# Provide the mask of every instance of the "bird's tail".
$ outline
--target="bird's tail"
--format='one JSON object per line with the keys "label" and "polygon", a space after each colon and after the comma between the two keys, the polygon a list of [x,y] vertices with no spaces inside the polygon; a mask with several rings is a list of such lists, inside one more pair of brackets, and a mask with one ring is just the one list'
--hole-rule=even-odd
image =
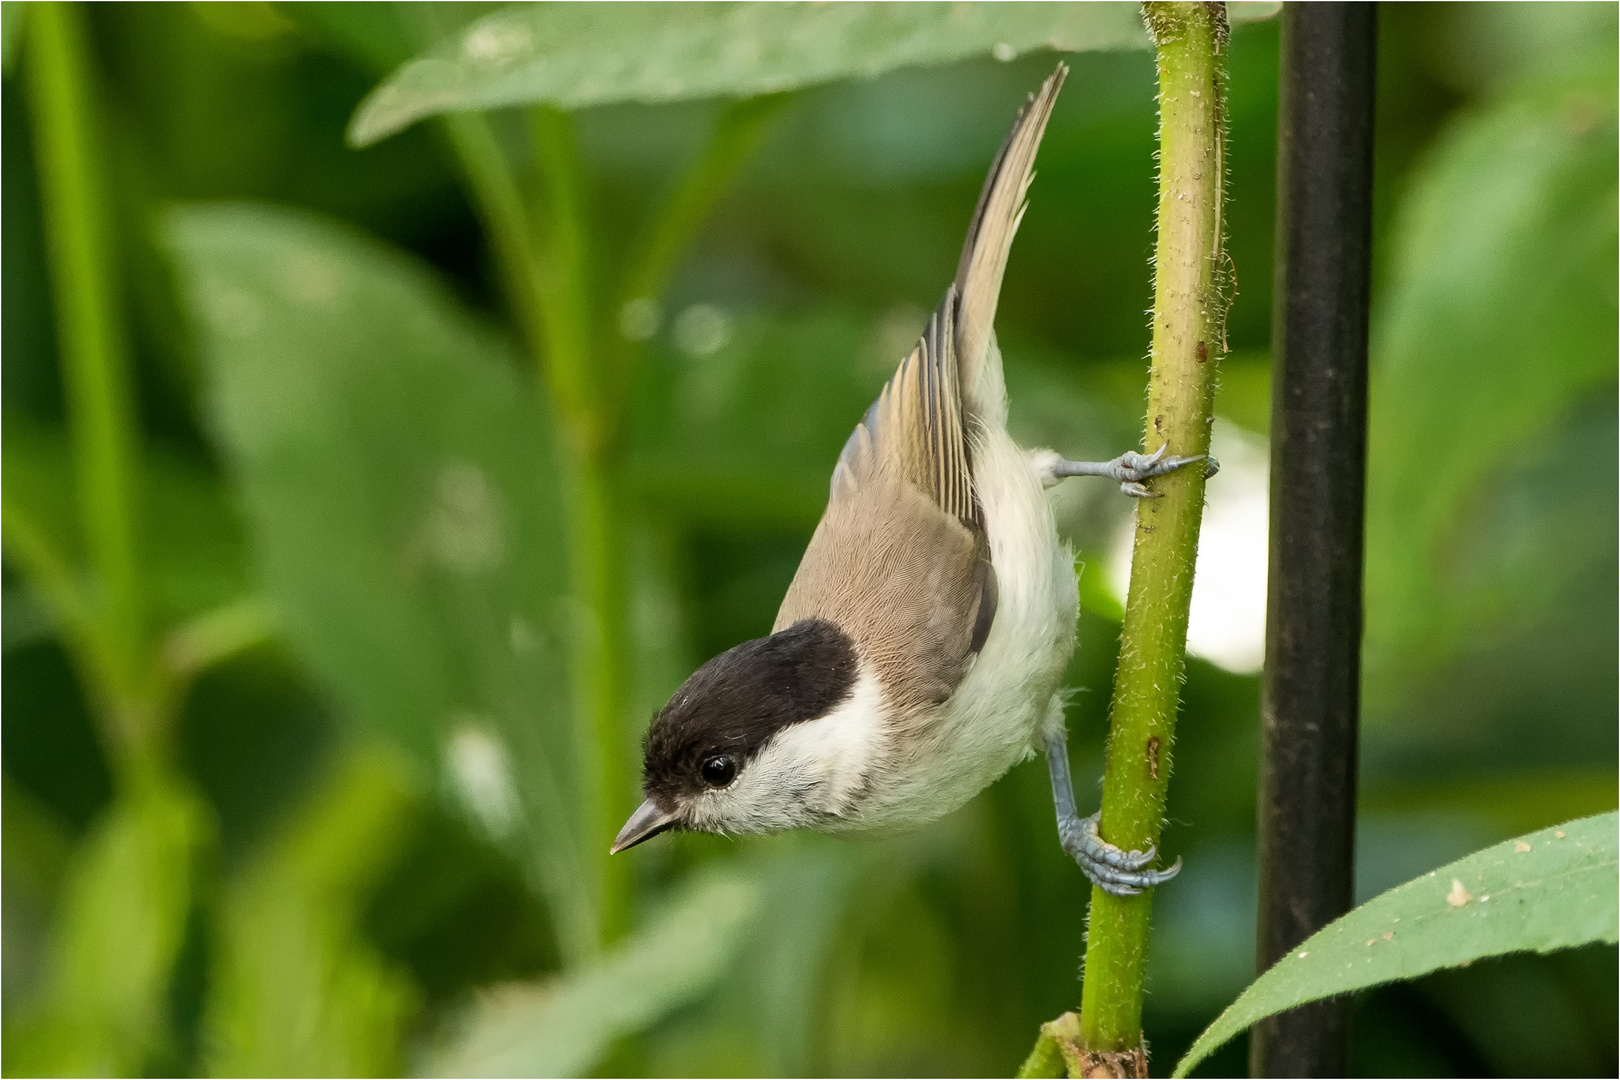
{"label": "bird's tail", "polygon": [[958,300],[955,339],[964,409],[972,417],[992,404],[985,399],[987,393],[1000,397],[1000,378],[986,384],[987,367],[1000,361],[993,353],[993,325],[1009,251],[1026,205],[1026,193],[1033,176],[1033,164],[1055,101],[1069,69],[1062,63],[1026,102],[991,167],[967,235],[955,279]]}

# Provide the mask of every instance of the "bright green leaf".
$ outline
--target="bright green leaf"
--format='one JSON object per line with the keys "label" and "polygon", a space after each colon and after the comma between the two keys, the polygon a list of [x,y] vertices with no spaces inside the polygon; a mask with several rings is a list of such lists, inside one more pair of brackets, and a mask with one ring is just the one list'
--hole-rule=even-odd
{"label": "bright green leaf", "polygon": [[897,68],[993,55],[1004,60],[1037,48],[1064,51],[1143,48],[1148,42],[1135,4],[759,3],[621,4],[551,3],[512,6],[478,21],[462,33],[400,69],[363,102],[351,123],[350,138],[357,146],[373,143],[428,115],[540,102],[568,109],[625,101],[653,102],[719,96],[748,96],[782,91],[844,78],[874,76]]}
{"label": "bright green leaf", "polygon": [[1502,954],[1525,951],[1546,952],[1591,943],[1620,941],[1620,903],[1615,882],[1620,853],[1616,812],[1576,820],[1487,848],[1374,898],[1318,932],[1256,980],[1195,1042],[1173,1074],[1182,1077],[1224,1042],[1260,1020],[1297,1005]]}
{"label": "bright green leaf", "polygon": [[526,864],[549,899],[565,953],[577,957],[594,941],[596,852],[586,855],[562,649],[573,634],[547,425],[504,342],[470,318],[430,272],[413,260],[344,229],[299,213],[253,206],[213,206],[179,211],[171,233],[207,367],[212,419],[237,480],[259,556],[263,586],[289,639],[356,721],[404,746],[447,780],[473,818]]}
{"label": "bright green leaf", "polygon": [[361,751],[341,760],[258,856],[238,873],[226,893],[204,1025],[207,1073],[216,1076],[368,1076],[397,1074],[401,1028],[416,1003],[414,986],[366,943],[359,929],[363,905],[403,841],[413,796],[399,766],[385,755]]}
{"label": "bright green leaf", "polygon": [[49,980],[38,1012],[6,1032],[6,1070],[19,1075],[138,1075],[168,1036],[170,975],[184,938],[198,851],[208,838],[208,809],[186,785],[172,778],[150,775],[131,782],[76,851],[66,876],[52,949]]}
{"label": "bright green leaf", "polygon": [[643,1028],[703,993],[727,968],[761,909],[761,890],[756,883],[734,872],[717,872],[692,884],[657,918],[599,962],[557,982],[513,986],[488,993],[456,1034],[428,1061],[430,1074],[445,1076],[574,1076],[589,1071],[616,1038]]}

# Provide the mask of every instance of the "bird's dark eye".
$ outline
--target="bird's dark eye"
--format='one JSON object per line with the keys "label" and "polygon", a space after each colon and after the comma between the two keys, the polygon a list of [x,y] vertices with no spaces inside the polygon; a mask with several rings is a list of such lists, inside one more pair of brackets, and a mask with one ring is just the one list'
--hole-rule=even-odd
{"label": "bird's dark eye", "polygon": [[724,755],[709,757],[703,762],[700,771],[704,783],[713,788],[724,788],[734,780],[737,773],[737,764],[734,758]]}

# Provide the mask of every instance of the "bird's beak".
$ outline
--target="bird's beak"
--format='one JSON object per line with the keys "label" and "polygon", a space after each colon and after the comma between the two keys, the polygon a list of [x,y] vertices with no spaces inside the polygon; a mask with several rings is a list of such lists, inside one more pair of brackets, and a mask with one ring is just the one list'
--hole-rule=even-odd
{"label": "bird's beak", "polygon": [[671,828],[679,822],[678,814],[664,811],[652,799],[648,799],[634,812],[619,833],[610,850],[610,854],[615,854],[641,843]]}

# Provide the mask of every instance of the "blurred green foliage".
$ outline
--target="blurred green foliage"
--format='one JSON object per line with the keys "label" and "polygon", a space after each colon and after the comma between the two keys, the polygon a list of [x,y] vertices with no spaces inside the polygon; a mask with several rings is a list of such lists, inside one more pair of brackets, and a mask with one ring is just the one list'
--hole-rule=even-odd
{"label": "blurred green foliage", "polygon": [[[581,626],[549,408],[449,122],[422,123],[361,151],[344,143],[356,107],[394,69],[491,6],[188,4],[97,5],[85,13],[111,281],[137,405],[140,547],[151,663],[177,686],[161,769],[134,768],[109,734],[103,700],[30,545],[40,536],[73,567],[97,546],[83,529],[32,103],[29,19],[7,4],[0,118],[4,452],[4,1072],[310,1074],[497,1069],[665,1074],[1008,1074],[1039,1024],[1077,1003],[1085,882],[1055,845],[1044,770],[1031,762],[936,827],[874,839],[673,837],[628,856],[635,931],[602,952],[595,923],[600,857],[579,799],[576,701],[563,661]],[[1479,847],[1616,805],[1616,33],[1610,4],[1388,5],[1381,13],[1366,699],[1358,892],[1367,897]],[[727,106],[708,100],[597,105],[574,113],[600,339],[642,342],[623,413],[621,577],[628,607],[618,713],[627,745],[696,662],[768,627],[822,503],[831,460],[947,282],[982,173],[1017,105],[1053,63],[1041,52],[1003,63],[983,56],[808,87],[783,100],[650,306],[606,308]],[[1137,437],[1142,404],[1153,190],[1154,73],[1147,51],[1079,52],[1049,132],[1000,311],[1016,435],[1079,456],[1117,453]],[[1257,677],[1190,663],[1166,844],[1189,868],[1158,900],[1145,1025],[1162,1070],[1252,977]],[[1368,1075],[1614,1072],[1615,953],[1601,948],[1482,962],[1361,997],[1353,1068]],[[1266,424],[1276,66],[1275,23],[1238,25],[1231,48],[1230,247],[1239,275],[1218,412],[1257,434]],[[1101,570],[1125,500],[1079,488],[1061,492],[1060,517],[1087,565],[1071,727],[1077,773],[1097,775],[1119,609]],[[517,114],[490,113],[487,130],[523,185],[537,184]],[[1201,1066],[1209,1076],[1243,1068],[1241,1040]]]}

